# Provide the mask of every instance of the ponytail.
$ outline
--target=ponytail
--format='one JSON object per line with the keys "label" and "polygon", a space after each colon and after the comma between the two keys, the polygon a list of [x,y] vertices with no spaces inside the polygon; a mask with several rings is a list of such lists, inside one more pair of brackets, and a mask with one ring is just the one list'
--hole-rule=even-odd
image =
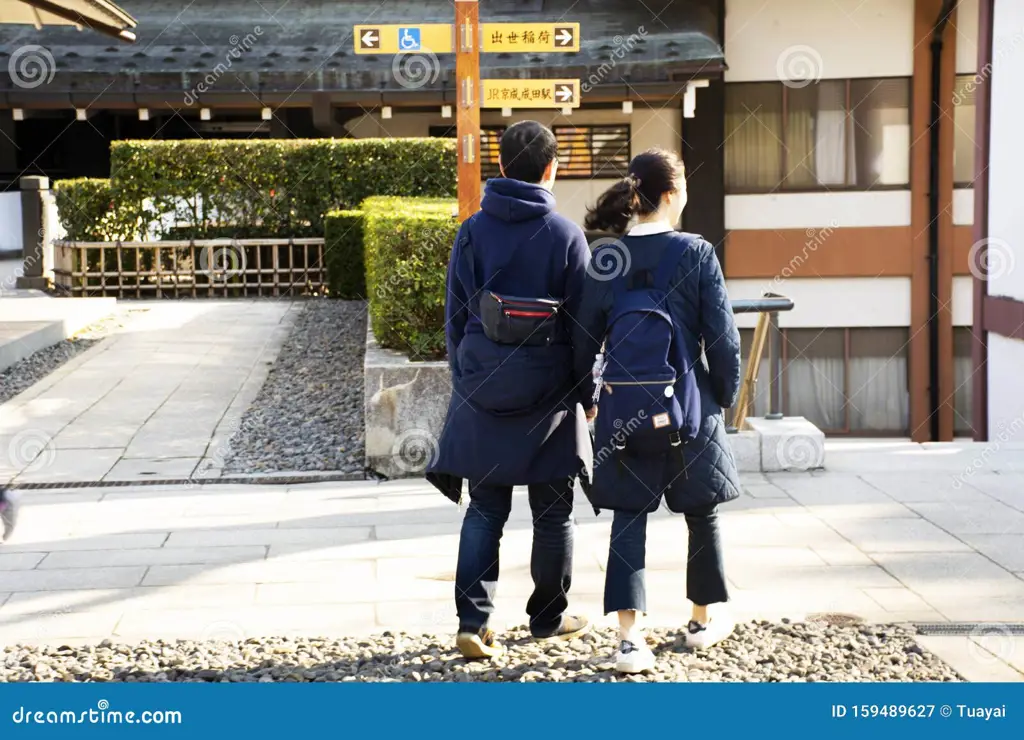
{"label": "ponytail", "polygon": [[605,232],[620,234],[625,232],[632,218],[640,209],[639,181],[631,174],[616,183],[602,194],[593,208],[589,209],[584,224],[587,230]]}
{"label": "ponytail", "polygon": [[664,194],[675,192],[681,183],[685,187],[683,163],[676,153],[659,149],[651,149],[634,157],[628,168],[629,174],[602,194],[594,207],[589,209],[584,224],[586,229],[621,234],[625,232],[634,216],[644,216],[654,213],[658,210]]}

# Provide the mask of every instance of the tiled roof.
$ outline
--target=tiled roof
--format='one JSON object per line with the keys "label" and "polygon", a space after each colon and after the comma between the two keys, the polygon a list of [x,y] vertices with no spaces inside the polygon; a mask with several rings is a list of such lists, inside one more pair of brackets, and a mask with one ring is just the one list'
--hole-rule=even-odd
{"label": "tiled roof", "polygon": [[[366,2],[256,2],[252,0],[196,0],[179,11],[181,4],[124,0],[124,5],[138,20],[137,43],[129,45],[66,28],[0,27],[0,54],[10,54],[25,44],[41,45],[52,55],[57,70],[50,81],[32,89],[49,94],[67,91],[141,92],[170,89],[187,90],[214,73],[217,93],[250,90],[398,90],[393,56],[356,56],[353,52],[352,25],[370,22],[453,22],[451,0],[390,0]],[[581,23],[581,51],[577,54],[483,54],[481,60],[484,76],[502,77],[588,76],[599,73],[601,84],[667,81],[675,71],[706,68],[711,74],[721,70],[722,52],[716,34],[715,0],[492,0],[486,4],[484,21],[576,21]],[[439,72],[423,89],[449,87],[454,57],[440,57]],[[0,81],[12,90],[10,79]]]}

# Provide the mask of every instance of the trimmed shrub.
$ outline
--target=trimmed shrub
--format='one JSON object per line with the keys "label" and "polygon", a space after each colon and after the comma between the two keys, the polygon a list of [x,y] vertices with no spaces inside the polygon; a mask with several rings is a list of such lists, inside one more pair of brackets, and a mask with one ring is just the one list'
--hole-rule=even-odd
{"label": "trimmed shrub", "polygon": [[358,210],[341,210],[328,213],[324,221],[324,255],[329,295],[333,297],[348,299],[361,299],[366,297],[366,284],[365,277],[363,212]]}
{"label": "trimmed shrub", "polygon": [[394,139],[253,140],[116,141],[111,144],[111,182],[126,211],[143,225],[143,233],[154,227],[161,236],[166,228],[159,223],[160,214],[173,213],[175,222],[191,224],[188,229],[174,228],[176,238],[206,238],[223,235],[226,226],[239,238],[255,236],[324,236],[324,217],[332,210],[356,208],[363,199],[377,195],[410,196],[454,196],[456,189],[455,141],[441,138],[398,138]]}
{"label": "trimmed shrub", "polygon": [[414,360],[440,359],[445,356],[445,281],[450,254],[460,223],[455,213],[457,201],[451,199],[372,197],[362,203],[366,273],[370,319],[374,334],[381,346],[401,351]]}
{"label": "trimmed shrub", "polygon": [[53,191],[60,222],[66,233],[66,239],[74,241],[125,241],[137,238],[138,227],[130,212],[119,206],[119,201],[110,180],[97,178],[81,178],[55,181]]}

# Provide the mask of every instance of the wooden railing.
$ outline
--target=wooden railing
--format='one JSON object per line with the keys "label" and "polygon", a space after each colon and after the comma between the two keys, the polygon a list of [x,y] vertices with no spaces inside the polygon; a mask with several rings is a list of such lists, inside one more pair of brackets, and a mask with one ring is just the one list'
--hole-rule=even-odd
{"label": "wooden railing", "polygon": [[758,317],[745,375],[737,402],[733,408],[733,420],[727,431],[734,433],[747,428],[747,416],[757,392],[757,379],[766,341],[770,351],[770,406],[766,419],[782,420],[782,355],[781,334],[778,321],[778,313],[793,310],[794,304],[792,299],[772,293],[765,293],[761,299],[740,299],[731,301],[733,313],[757,313]]}
{"label": "wooden railing", "polygon": [[110,296],[120,298],[144,298],[286,296],[320,292],[326,280],[323,238],[262,238],[140,242],[54,242],[54,282],[57,290],[71,296]]}

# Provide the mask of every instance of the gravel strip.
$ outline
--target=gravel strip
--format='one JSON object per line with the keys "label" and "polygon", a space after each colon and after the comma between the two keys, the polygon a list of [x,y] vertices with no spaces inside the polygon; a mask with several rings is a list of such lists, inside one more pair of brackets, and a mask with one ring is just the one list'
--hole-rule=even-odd
{"label": "gravel strip", "polygon": [[244,415],[239,428],[230,441],[230,451],[224,465],[224,474],[293,471],[334,471],[350,473],[364,470],[363,374],[366,334],[366,302],[311,299],[296,319],[291,331],[256,399]]}
{"label": "gravel strip", "polygon": [[678,630],[651,630],[648,635],[659,661],[651,674],[625,677],[609,669],[616,643],[614,629],[599,630],[569,643],[534,644],[522,628],[503,635],[508,651],[493,662],[466,662],[453,650],[451,636],[392,634],[360,639],[262,638],[239,642],[149,641],[130,646],[104,642],[94,647],[9,647],[0,654],[0,681],[265,682],[362,681],[501,681],[524,682],[547,681],[578,682],[613,681],[960,681],[954,670],[916,644],[914,631],[900,626],[833,627],[815,623],[772,623],[764,621],[740,624],[732,637],[713,649],[697,653],[684,647]]}
{"label": "gravel strip", "polygon": [[38,351],[0,372],[0,403],[5,403],[58,369],[71,359],[95,345],[104,338],[119,331],[127,324],[135,310],[119,309],[107,317],[85,328],[74,336],[49,347]]}

